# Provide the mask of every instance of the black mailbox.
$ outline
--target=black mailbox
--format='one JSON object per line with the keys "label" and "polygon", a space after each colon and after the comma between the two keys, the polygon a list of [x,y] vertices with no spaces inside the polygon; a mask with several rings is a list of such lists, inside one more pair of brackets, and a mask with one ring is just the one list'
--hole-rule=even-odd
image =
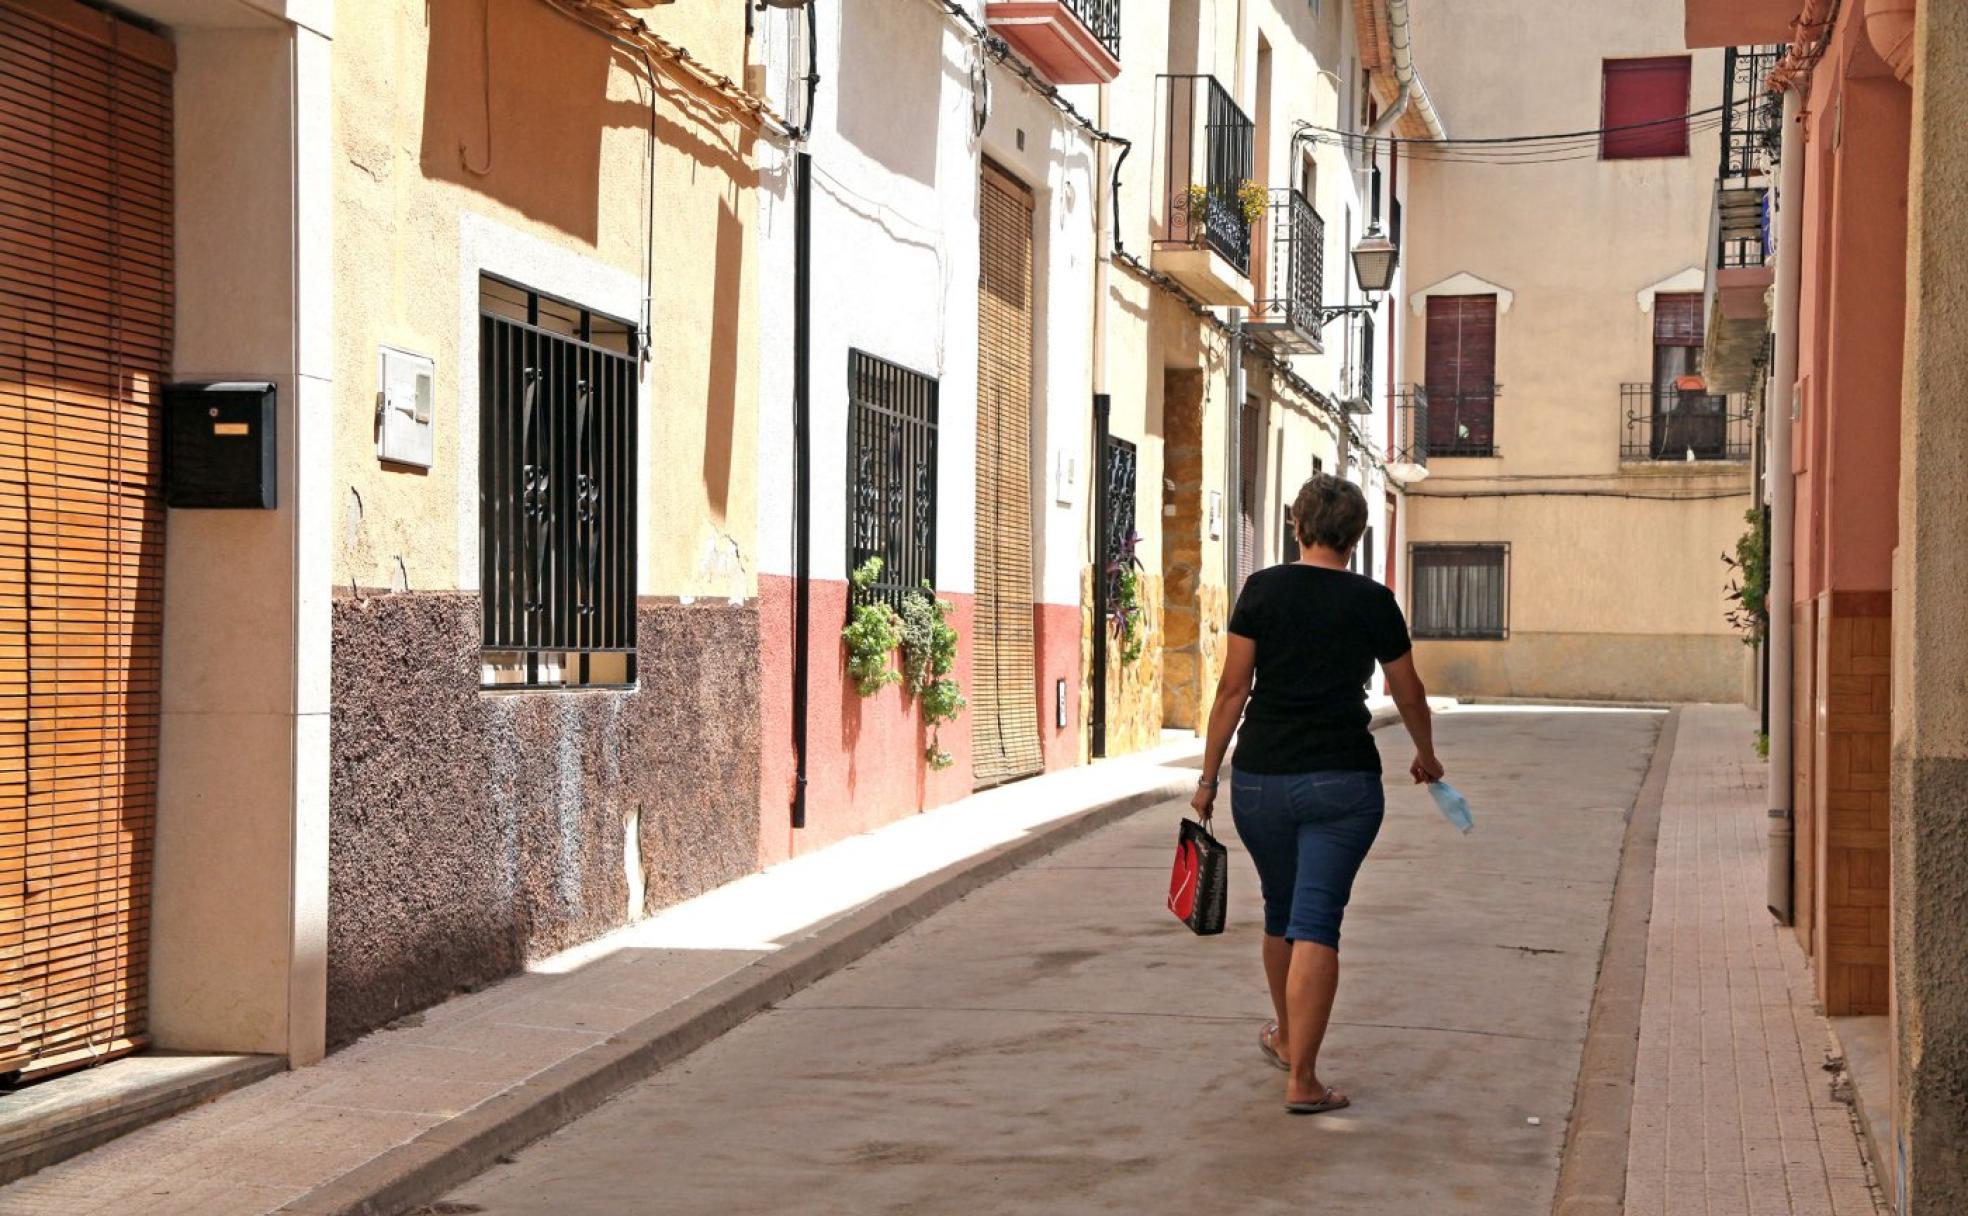
{"label": "black mailbox", "polygon": [[174,508],[274,508],[276,504],[276,391],[273,383],[258,381],[171,384],[165,388],[165,495],[167,505]]}

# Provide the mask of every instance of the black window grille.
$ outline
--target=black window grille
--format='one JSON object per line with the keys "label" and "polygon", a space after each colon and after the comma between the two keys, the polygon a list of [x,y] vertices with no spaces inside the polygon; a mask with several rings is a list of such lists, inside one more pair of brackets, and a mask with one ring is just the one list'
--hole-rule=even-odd
{"label": "black window grille", "polygon": [[635,679],[635,562],[637,357],[635,326],[488,276],[481,281],[480,352],[480,517],[484,668],[486,683],[531,686],[629,683]]}
{"label": "black window grille", "polygon": [[1509,546],[1505,544],[1432,544],[1414,546],[1411,551],[1410,611],[1413,637],[1433,639],[1501,639],[1507,637],[1507,573]]}
{"label": "black window grille", "polygon": [[1101,514],[1103,568],[1106,581],[1106,603],[1112,605],[1118,601],[1120,575],[1133,556],[1137,524],[1136,505],[1138,473],[1138,453],[1135,443],[1108,435],[1105,442],[1101,488],[1103,507]]}
{"label": "black window grille", "polygon": [[937,474],[938,383],[935,379],[857,350],[849,352],[848,555],[849,569],[857,569],[871,557],[880,557],[883,569],[870,592],[897,604],[904,593],[935,582]]}

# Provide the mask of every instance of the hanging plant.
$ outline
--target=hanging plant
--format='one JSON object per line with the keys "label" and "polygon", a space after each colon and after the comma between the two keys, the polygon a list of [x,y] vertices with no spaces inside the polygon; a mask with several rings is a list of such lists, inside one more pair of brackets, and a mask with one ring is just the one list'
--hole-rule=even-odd
{"label": "hanging plant", "polygon": [[1237,187],[1237,198],[1246,223],[1253,225],[1262,220],[1269,203],[1268,191],[1258,182],[1246,179]]}
{"label": "hanging plant", "polygon": [[1113,582],[1114,590],[1110,621],[1121,649],[1119,659],[1124,666],[1133,664],[1141,655],[1146,641],[1146,619],[1139,599],[1141,563],[1135,553],[1142,537],[1137,533],[1131,533],[1122,543],[1120,554],[1107,565],[1106,573]]}
{"label": "hanging plant", "polygon": [[847,652],[847,670],[862,698],[874,696],[886,687],[901,682],[902,676],[890,667],[890,656],[901,641],[900,619],[888,604],[872,597],[870,589],[879,576],[884,564],[879,557],[871,557],[850,575],[852,590],[848,622],[841,633]]}
{"label": "hanging plant", "polygon": [[1761,509],[1752,507],[1744,516],[1749,526],[1736,543],[1734,556],[1722,554],[1722,560],[1732,573],[1726,595],[1733,606],[1725,612],[1725,619],[1742,634],[1745,645],[1757,645],[1764,637],[1768,620],[1767,598],[1769,569]]}
{"label": "hanging plant", "polygon": [[950,602],[937,599],[927,581],[919,591],[911,591],[903,598],[900,638],[905,690],[918,701],[923,720],[933,732],[924,757],[933,770],[948,769],[954,758],[940,746],[940,725],[955,721],[967,702],[952,674],[956,662],[959,634],[947,621],[954,607]]}
{"label": "hanging plant", "polygon": [[[940,771],[951,766],[954,758],[940,746],[940,725],[955,720],[967,703],[953,673],[960,636],[948,620],[955,606],[936,597],[929,583],[904,595],[900,612],[871,593],[884,567],[880,557],[871,557],[850,575],[852,590],[849,620],[841,635],[847,651],[847,668],[860,697],[872,697],[891,685],[902,684],[905,695],[917,701],[923,720],[933,733],[924,757],[932,769]],[[900,671],[890,661],[899,651]]]}
{"label": "hanging plant", "polygon": [[1232,195],[1246,225],[1253,225],[1262,219],[1269,204],[1268,191],[1258,182],[1245,178],[1232,191],[1220,189],[1214,192],[1207,184],[1190,184],[1186,191],[1186,204],[1192,239],[1200,239],[1201,232],[1207,228],[1208,216],[1213,199],[1228,195]]}

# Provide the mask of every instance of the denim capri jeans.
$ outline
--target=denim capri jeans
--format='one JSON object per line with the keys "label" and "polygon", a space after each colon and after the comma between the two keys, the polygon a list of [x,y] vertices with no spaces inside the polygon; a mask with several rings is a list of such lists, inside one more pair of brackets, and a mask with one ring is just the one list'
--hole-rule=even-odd
{"label": "denim capri jeans", "polygon": [[1381,827],[1385,799],[1381,776],[1374,772],[1350,770],[1278,775],[1232,773],[1232,816],[1237,833],[1256,864],[1264,907],[1265,934],[1338,948],[1342,917],[1357,873]]}

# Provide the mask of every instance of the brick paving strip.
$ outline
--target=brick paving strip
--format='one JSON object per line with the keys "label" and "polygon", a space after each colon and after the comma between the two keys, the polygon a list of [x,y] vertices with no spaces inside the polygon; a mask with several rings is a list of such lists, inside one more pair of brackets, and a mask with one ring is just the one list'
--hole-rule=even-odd
{"label": "brick paving strip", "polygon": [[[1809,966],[1791,930],[1775,924],[1765,907],[1765,770],[1751,749],[1756,720],[1745,709],[1692,705],[1682,710],[1661,800],[1637,1049],[1633,1064],[1623,1207],[1577,1207],[1578,1212],[1623,1211],[1628,1216],[1875,1216],[1883,1210],[1848,1102],[1834,1097],[1834,1051],[1828,1025],[1815,1006]],[[1590,1078],[1581,1076],[1581,1114]]]}
{"label": "brick paving strip", "polygon": [[740,880],[477,993],[462,996],[363,1039],[314,1067],[281,1074],[0,1189],[0,1216],[87,1216],[91,1213],[389,1216],[434,1198],[799,989],[846,965],[967,893],[1092,831],[1192,789],[1201,744],[1187,738],[1146,754],[1072,769],[980,794]]}

